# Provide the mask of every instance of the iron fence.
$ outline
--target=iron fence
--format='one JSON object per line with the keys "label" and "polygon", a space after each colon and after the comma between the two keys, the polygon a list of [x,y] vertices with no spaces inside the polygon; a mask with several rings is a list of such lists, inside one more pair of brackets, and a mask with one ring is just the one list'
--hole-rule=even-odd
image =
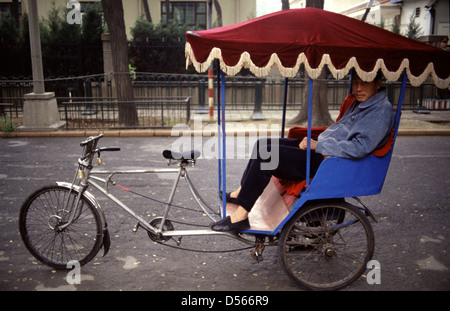
{"label": "iron fence", "polygon": [[[65,98],[61,105],[59,105],[60,119],[66,122],[66,130],[84,128],[101,129],[126,128],[119,123],[119,105],[125,105],[132,102],[120,102],[113,98],[101,99],[103,98]],[[137,99],[131,103],[135,104],[139,123],[132,128],[163,128],[172,127],[176,124],[182,123],[187,124],[190,119],[190,97],[159,97],[153,98]]]}
{"label": "iron fence", "polygon": [[[191,112],[208,107],[208,75],[191,74],[187,75],[174,74],[137,73],[131,76],[137,109],[140,118],[139,127],[167,127],[175,122],[184,123],[189,121]],[[121,127],[118,123],[118,104],[115,93],[114,75],[105,75],[101,74],[81,77],[55,77],[46,79],[45,84],[47,91],[55,92],[62,120],[71,120],[66,128],[70,129],[83,128],[114,128]],[[269,76],[261,79],[247,74],[247,76],[227,76],[225,81],[226,85],[226,108],[233,110],[250,110],[261,109],[262,111],[281,110],[284,90],[284,79],[279,76]],[[24,95],[32,92],[32,79],[20,77],[7,79],[0,77],[0,102],[13,104],[4,108],[15,118],[20,119],[23,111]],[[434,98],[438,90],[430,80],[419,87],[407,86],[403,107],[410,110],[415,109],[426,98]],[[326,79],[326,90],[330,110],[338,109],[349,91],[349,79],[337,80],[331,79]],[[287,109],[299,111],[305,98],[305,90],[306,80],[301,77],[289,80],[287,96]],[[401,83],[385,83],[391,102],[396,104]],[[89,107],[94,107],[92,112]]]}

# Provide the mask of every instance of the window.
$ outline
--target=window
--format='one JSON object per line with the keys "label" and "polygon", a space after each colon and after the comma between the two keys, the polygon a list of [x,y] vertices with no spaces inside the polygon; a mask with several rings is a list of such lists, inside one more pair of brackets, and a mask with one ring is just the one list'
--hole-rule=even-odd
{"label": "window", "polygon": [[[0,3],[0,20],[4,17],[6,13],[10,12],[12,15],[13,8],[13,4],[11,3]],[[19,20],[20,20],[22,13],[22,3],[17,3],[17,11]]]}
{"label": "window", "polygon": [[[185,25],[193,29],[197,30],[201,30],[206,29],[206,2],[174,2],[170,1],[170,12],[173,19],[179,25]],[[163,23],[167,21],[166,5],[163,0],[161,3],[161,18]]]}
{"label": "window", "polygon": [[415,16],[416,18],[420,17],[420,7],[417,7],[415,10]]}

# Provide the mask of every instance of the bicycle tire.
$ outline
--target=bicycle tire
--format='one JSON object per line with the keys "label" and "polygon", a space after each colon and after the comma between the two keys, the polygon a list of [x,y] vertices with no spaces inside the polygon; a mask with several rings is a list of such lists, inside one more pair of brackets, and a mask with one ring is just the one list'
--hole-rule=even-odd
{"label": "bicycle tire", "polygon": [[81,267],[93,259],[103,244],[102,222],[98,211],[86,197],[82,196],[78,205],[81,209],[71,224],[63,230],[57,230],[58,226],[67,222],[70,211],[63,209],[67,201],[67,206],[74,206],[78,191],[55,185],[41,188],[30,195],[22,205],[19,218],[19,231],[25,246],[36,259],[53,268],[62,270],[73,268],[67,262],[77,260]]}
{"label": "bicycle tire", "polygon": [[337,290],[347,286],[356,280],[365,272],[367,263],[373,257],[375,241],[372,227],[368,219],[357,207],[345,202],[329,202],[325,203],[311,204],[301,208],[287,223],[282,230],[278,246],[278,255],[283,269],[293,281],[302,287],[309,290]]}

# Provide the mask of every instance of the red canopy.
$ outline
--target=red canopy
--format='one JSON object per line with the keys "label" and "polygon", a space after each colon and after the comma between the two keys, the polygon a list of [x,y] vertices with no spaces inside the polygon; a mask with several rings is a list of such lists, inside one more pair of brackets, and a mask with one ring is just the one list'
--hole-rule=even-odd
{"label": "red canopy", "polygon": [[304,8],[277,12],[237,24],[203,31],[186,32],[186,54],[187,66],[192,63],[198,72],[205,72],[214,59],[219,59],[222,71],[230,75],[235,75],[244,67],[248,68],[257,76],[266,76],[275,64],[284,77],[294,77],[303,63],[310,77],[317,78],[326,64],[336,80],[343,77],[354,67],[359,76],[367,81],[371,81],[380,68],[387,80],[396,81],[405,68],[411,85],[418,86],[430,75],[436,85],[442,88],[448,87],[450,79],[450,52],[422,43],[352,18],[320,9]]}

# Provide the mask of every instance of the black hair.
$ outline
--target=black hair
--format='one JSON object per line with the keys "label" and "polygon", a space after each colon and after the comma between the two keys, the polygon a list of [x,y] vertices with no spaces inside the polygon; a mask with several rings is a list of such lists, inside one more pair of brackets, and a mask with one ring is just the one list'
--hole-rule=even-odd
{"label": "black hair", "polygon": [[[382,72],[380,68],[377,72],[377,73],[374,79],[372,80],[375,82],[379,80],[382,80],[383,78],[384,77]],[[354,75],[358,76],[358,73],[357,75],[356,70],[352,69],[352,77],[354,77]]]}

